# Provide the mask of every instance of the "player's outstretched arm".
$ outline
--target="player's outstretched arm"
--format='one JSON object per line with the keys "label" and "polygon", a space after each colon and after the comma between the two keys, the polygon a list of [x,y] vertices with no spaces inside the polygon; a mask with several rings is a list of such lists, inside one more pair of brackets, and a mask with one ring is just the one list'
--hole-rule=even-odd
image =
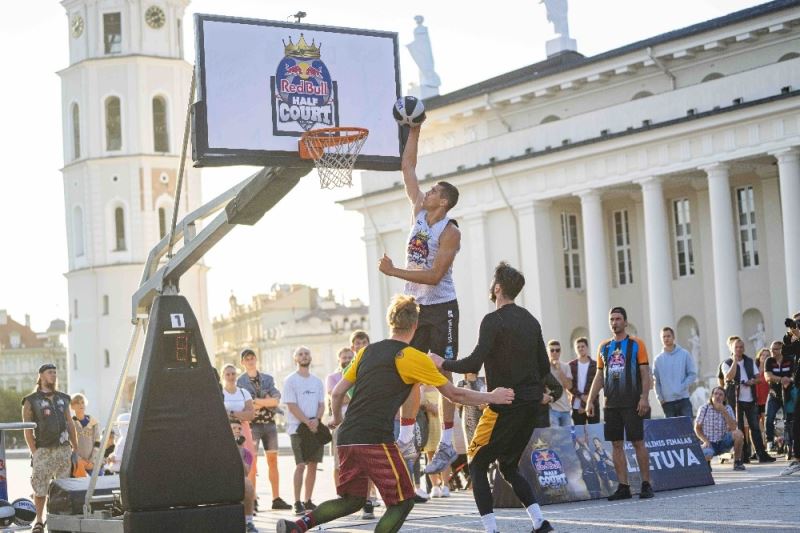
{"label": "player's outstretched arm", "polygon": [[406,193],[413,207],[414,213],[418,213],[422,205],[423,195],[419,186],[416,171],[419,137],[421,128],[419,127],[411,127],[409,133],[405,146],[401,161],[401,167],[404,179]]}
{"label": "player's outstretched arm", "polygon": [[484,404],[489,404],[504,405],[511,404],[514,398],[514,393],[513,389],[499,387],[490,392],[484,392],[474,391],[470,389],[455,387],[452,383],[448,382],[443,385],[437,387],[440,393],[454,403],[458,403],[463,405],[478,406]]}

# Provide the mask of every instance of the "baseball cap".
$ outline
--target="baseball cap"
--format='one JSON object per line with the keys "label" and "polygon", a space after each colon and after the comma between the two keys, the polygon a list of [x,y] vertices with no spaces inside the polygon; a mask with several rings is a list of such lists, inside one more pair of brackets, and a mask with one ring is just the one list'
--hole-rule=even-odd
{"label": "baseball cap", "polygon": [[255,356],[256,355],[254,351],[250,348],[246,348],[241,351],[240,356],[241,359],[244,359],[246,356],[251,355]]}

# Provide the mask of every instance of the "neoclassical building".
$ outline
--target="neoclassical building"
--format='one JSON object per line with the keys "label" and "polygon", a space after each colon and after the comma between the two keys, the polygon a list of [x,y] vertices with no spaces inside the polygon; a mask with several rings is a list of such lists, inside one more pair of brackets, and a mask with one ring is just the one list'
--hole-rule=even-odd
{"label": "neoclassical building", "polygon": [[67,366],[66,348],[64,344],[65,322],[59,319],[52,320],[46,332],[35,332],[31,327],[30,316],[26,314],[24,323],[17,322],[4,309],[0,309],[0,389],[27,393],[33,390],[38,376],[38,368],[45,363],[54,363],[59,371],[59,390],[68,390],[69,386]]}
{"label": "neoclassical building", "polygon": [[[459,221],[463,241],[453,269],[461,312],[461,355],[471,352],[482,316],[489,311],[488,286],[494,266],[503,259],[522,269],[528,282],[518,301],[540,318],[546,336],[567,342],[585,334],[594,346],[609,335],[607,312],[613,304],[627,307],[632,331],[645,339],[652,353],[660,351],[659,329],[668,324],[677,330],[678,342],[695,353],[704,379],[714,375],[720,358],[728,353],[723,339],[735,333],[747,339],[749,353],[766,341],[782,336],[784,317],[800,308],[800,225],[794,213],[800,203],[800,7],[796,1],[778,0],[588,57],[567,50],[545,60],[447,94],[425,99],[428,119],[423,128],[418,171],[424,191],[440,179],[457,185],[462,197],[451,215]],[[392,294],[403,291],[402,281],[382,276],[375,267],[384,250],[397,262],[403,262],[410,216],[400,173],[364,172],[362,197],[342,202],[346,208],[364,213],[369,269],[370,319],[373,336],[386,335],[383,314]]]}

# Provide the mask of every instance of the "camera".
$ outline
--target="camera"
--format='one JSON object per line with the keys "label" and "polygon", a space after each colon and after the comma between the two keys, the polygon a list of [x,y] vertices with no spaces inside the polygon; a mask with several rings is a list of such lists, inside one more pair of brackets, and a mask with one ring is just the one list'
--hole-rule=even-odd
{"label": "camera", "polygon": [[786,328],[795,329],[799,329],[800,327],[799,321],[797,321],[791,318],[786,318],[784,323]]}

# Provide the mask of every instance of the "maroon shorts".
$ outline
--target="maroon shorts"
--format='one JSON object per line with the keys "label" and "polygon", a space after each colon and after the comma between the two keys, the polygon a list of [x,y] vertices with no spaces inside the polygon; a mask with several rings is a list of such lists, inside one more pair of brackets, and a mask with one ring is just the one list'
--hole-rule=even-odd
{"label": "maroon shorts", "polygon": [[368,479],[373,482],[387,506],[395,505],[414,496],[414,487],[406,465],[395,443],[388,444],[338,445],[337,449],[339,460],[339,482],[337,486],[337,493],[341,496],[348,495],[362,497],[367,497],[368,489]]}

